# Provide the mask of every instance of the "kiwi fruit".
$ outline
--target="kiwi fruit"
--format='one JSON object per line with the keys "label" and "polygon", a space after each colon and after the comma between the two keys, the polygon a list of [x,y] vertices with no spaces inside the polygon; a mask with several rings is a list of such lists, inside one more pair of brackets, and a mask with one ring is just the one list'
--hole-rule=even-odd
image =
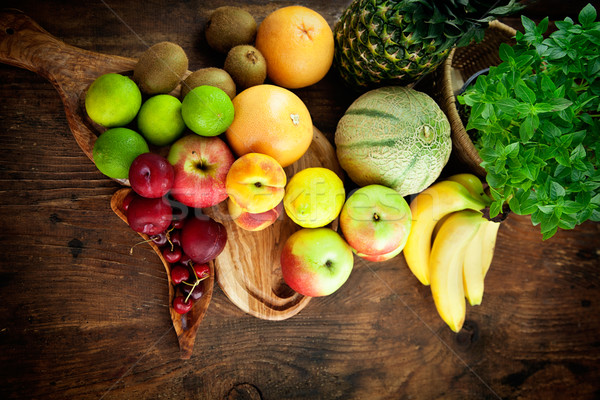
{"label": "kiwi fruit", "polygon": [[224,67],[225,71],[227,71],[234,81],[239,91],[241,91],[247,88],[264,83],[267,75],[267,66],[265,58],[260,51],[251,45],[239,45],[232,48],[228,53],[225,60]]}
{"label": "kiwi fruit", "polygon": [[180,46],[171,42],[166,41],[155,44],[142,53],[133,71],[133,78],[142,92],[149,95],[169,93],[179,84],[188,67],[188,59],[186,54]]}
{"label": "kiwi fruit", "polygon": [[212,67],[207,68],[203,68],[193,72],[183,81],[181,88],[181,100],[183,100],[189,91],[199,86],[206,85],[217,87],[221,89],[232,99],[236,96],[236,86],[231,76],[224,69]]}
{"label": "kiwi fruit", "polygon": [[253,43],[255,39],[257,30],[257,24],[253,16],[245,10],[238,7],[228,6],[223,6],[216,9],[211,15],[205,26],[205,37],[208,44],[211,48],[226,55],[230,49],[238,45]]}

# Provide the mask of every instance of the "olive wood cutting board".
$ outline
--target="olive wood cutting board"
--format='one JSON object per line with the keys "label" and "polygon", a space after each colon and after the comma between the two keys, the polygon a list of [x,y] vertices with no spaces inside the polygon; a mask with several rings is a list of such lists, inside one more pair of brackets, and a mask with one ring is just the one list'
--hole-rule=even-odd
{"label": "olive wood cutting board", "polygon": [[[26,69],[34,72],[50,81],[59,93],[72,134],[82,151],[93,161],[92,151],[96,138],[104,129],[90,121],[86,114],[83,102],[87,88],[100,75],[113,72],[130,75],[137,60],[133,58],[101,54],[72,46],[51,35],[30,18],[18,10],[1,10],[0,15],[0,62]],[[217,282],[229,299],[244,312],[259,318],[270,320],[282,320],[297,314],[311,299],[293,291],[283,283],[279,261],[279,253],[286,239],[299,227],[283,214],[273,225],[260,232],[250,232],[237,227],[228,215],[225,202],[204,211],[228,227],[228,243],[222,254],[214,261]],[[286,168],[288,179],[296,172],[307,167],[323,166],[332,169],[342,178],[343,174],[337,162],[334,148],[324,135],[315,128],[312,145],[304,156],[294,164]],[[189,357],[193,343],[192,329],[184,336],[178,331],[183,357]],[[113,210],[126,222],[121,203],[127,192],[118,190],[111,202]],[[177,88],[171,94],[178,96],[181,88]],[[128,185],[127,180],[119,180],[120,185]],[[167,270],[169,266],[157,251]],[[203,314],[195,316],[199,324]],[[179,322],[174,317],[174,325],[176,329]]]}
{"label": "olive wood cutting board", "polygon": [[[218,284],[229,299],[243,311],[258,318],[269,320],[283,320],[296,314],[306,306],[310,299],[292,290],[284,283],[281,271],[280,260],[281,250],[286,240],[291,234],[300,229],[284,212],[272,225],[260,231],[250,232],[238,227],[228,214],[226,202],[204,211],[209,215],[226,226],[228,235],[228,241],[222,254],[215,260]],[[343,174],[332,145],[318,129],[313,128],[313,140],[307,152],[295,163],[285,168],[288,180],[298,171],[311,167],[323,167],[331,169],[343,179]],[[337,230],[337,221],[333,221],[331,227]]]}

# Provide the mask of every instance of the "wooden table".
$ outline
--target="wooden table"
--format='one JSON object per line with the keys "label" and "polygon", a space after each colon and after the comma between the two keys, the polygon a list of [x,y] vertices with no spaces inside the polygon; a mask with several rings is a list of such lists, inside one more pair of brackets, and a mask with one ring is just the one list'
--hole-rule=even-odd
{"label": "wooden table", "polygon": [[[356,259],[355,269],[347,283],[332,296],[314,299],[296,317],[274,323],[243,314],[217,287],[206,316],[200,327],[192,359],[182,361],[167,309],[167,281],[161,262],[148,246],[136,246],[132,255],[129,250],[140,239],[111,210],[108,201],[119,185],[102,175],[80,150],[70,132],[58,94],[49,82],[29,71],[1,64],[0,74],[0,280],[0,399],[23,399],[474,399],[493,398],[588,399],[600,397],[600,224],[586,223],[572,231],[562,231],[545,243],[528,218],[511,215],[501,228],[495,259],[487,279],[483,305],[469,308],[464,329],[458,334],[452,333],[437,315],[429,289],[419,284],[409,271],[402,256],[377,264]],[[224,59],[209,50],[202,38],[203,25],[212,10],[223,4],[244,6],[260,22],[268,13],[291,2],[228,1],[142,2],[108,0],[99,2],[9,0],[2,3],[22,10],[55,36],[72,45],[97,52],[136,57],[150,44],[165,40],[177,42],[189,53],[190,69],[220,65]],[[336,124],[353,97],[339,87],[338,77],[332,71],[321,83],[295,92],[306,102],[316,126],[332,140]],[[532,18],[575,16],[585,2],[544,1],[526,11]],[[350,1],[305,1],[301,3],[320,12],[332,26]],[[504,20],[519,30],[518,17]],[[463,168],[452,159],[447,171]]]}

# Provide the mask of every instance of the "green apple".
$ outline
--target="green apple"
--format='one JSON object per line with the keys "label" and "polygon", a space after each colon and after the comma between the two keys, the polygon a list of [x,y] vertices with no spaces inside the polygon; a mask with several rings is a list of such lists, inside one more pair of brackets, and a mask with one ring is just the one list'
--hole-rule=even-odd
{"label": "green apple", "polygon": [[351,248],[338,233],[329,228],[303,228],[290,236],[285,242],[280,259],[283,278],[287,285],[300,294],[311,297],[326,296],[335,292],[346,282],[351,273],[354,263],[354,256]]}
{"label": "green apple", "polygon": [[399,254],[405,245],[411,228],[412,221],[410,208],[403,196],[391,188],[381,185],[373,184],[361,188],[352,193],[346,201],[340,214],[339,222],[340,228],[349,245],[353,248],[357,255],[370,261],[383,261],[391,258]]}

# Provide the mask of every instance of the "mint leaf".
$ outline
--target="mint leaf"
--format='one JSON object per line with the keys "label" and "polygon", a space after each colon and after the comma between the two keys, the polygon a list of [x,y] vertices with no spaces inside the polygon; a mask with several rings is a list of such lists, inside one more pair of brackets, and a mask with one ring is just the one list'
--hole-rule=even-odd
{"label": "mint leaf", "polygon": [[544,234],[548,233],[552,235],[557,232],[556,231],[558,226],[559,219],[556,214],[552,213],[548,214],[543,214],[541,221],[541,230],[542,234]]}
{"label": "mint leaf", "polygon": [[587,26],[591,24],[596,20],[597,14],[595,9],[591,4],[587,4],[580,12],[578,18],[579,23],[583,26]]}
{"label": "mint leaf", "polygon": [[534,21],[523,15],[521,17],[521,21],[525,31],[525,33],[535,33],[536,30],[536,26]]}
{"label": "mint leaf", "polygon": [[490,205],[490,209],[489,214],[490,212],[490,217],[494,218],[495,217],[499,215],[502,209],[502,202],[496,201]]}
{"label": "mint leaf", "polygon": [[517,156],[519,152],[520,145],[518,142],[514,142],[504,148],[503,152],[505,156],[513,158]]}
{"label": "mint leaf", "polygon": [[521,81],[518,81],[515,87],[515,93],[519,99],[526,102],[530,104],[534,104],[536,100],[536,96],[535,92],[528,87],[524,81],[520,80]]}
{"label": "mint leaf", "polygon": [[573,217],[569,215],[562,215],[558,225],[559,228],[567,230],[570,229],[574,229],[577,224],[577,220]]}
{"label": "mint leaf", "polygon": [[554,98],[549,100],[548,104],[551,104],[553,108],[552,108],[551,112],[556,112],[564,110],[573,104],[573,102],[568,99],[564,98]]}
{"label": "mint leaf", "polygon": [[506,43],[501,43],[499,49],[499,55],[501,60],[504,61],[508,61],[513,58],[514,58],[514,51],[512,47]]}
{"label": "mint leaf", "polygon": [[565,196],[566,192],[564,188],[558,182],[554,181],[552,181],[550,185],[550,198],[552,199],[556,199],[556,198]]}
{"label": "mint leaf", "polygon": [[530,140],[534,135],[534,120],[533,116],[529,115],[521,124],[521,125],[519,129],[519,135],[522,142],[526,142]]}
{"label": "mint leaf", "polygon": [[579,144],[575,149],[573,149],[570,156],[570,160],[573,161],[578,159],[585,158],[586,154],[586,151],[583,145]]}
{"label": "mint leaf", "polygon": [[577,23],[570,18],[555,22],[556,30],[544,38],[549,22],[547,17],[537,25],[526,17],[522,16],[523,33],[517,31],[515,46],[503,45],[499,48],[500,65],[490,68],[486,77],[480,76],[459,101],[472,107],[466,129],[477,130],[473,140],[478,149],[494,201],[490,207],[492,214],[499,214],[505,202],[516,214],[531,215],[532,225],[539,226],[544,240],[553,237],[558,228],[569,229],[589,219],[600,220],[600,56],[600,23],[594,6],[588,5],[580,11]]}

